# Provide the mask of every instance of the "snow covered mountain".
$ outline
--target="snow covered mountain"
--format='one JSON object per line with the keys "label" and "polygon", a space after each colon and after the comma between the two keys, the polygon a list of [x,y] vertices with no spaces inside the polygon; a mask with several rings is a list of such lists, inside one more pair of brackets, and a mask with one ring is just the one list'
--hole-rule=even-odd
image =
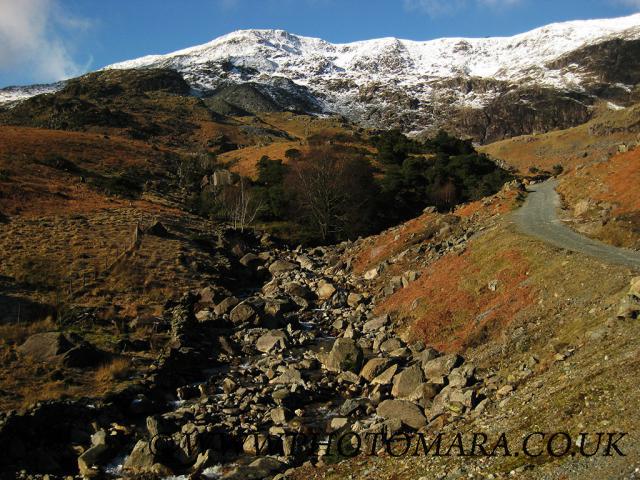
{"label": "snow covered mountain", "polygon": [[[637,100],[635,89],[640,73],[640,14],[623,18],[569,22],[550,25],[511,37],[474,39],[448,38],[421,42],[388,38],[343,44],[332,44],[321,39],[298,36],[281,30],[246,30],[234,32],[202,45],[163,55],[152,55],[111,65],[105,69],[168,68],[178,70],[196,91],[207,95],[234,84],[251,82],[276,99],[277,92],[287,91],[294,96],[305,96],[321,110],[338,113],[369,126],[397,126],[409,131],[420,131],[450,125],[482,141],[563,126],[587,120],[591,106],[599,99],[623,106]],[[499,126],[498,121],[510,120],[511,126]],[[5,94],[0,90],[0,102]]]}

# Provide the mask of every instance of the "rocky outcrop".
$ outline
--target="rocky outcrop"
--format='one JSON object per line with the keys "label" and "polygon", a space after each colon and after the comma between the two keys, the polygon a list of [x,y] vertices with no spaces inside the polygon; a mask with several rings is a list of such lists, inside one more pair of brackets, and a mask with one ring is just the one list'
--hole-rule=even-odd
{"label": "rocky outcrop", "polygon": [[640,317],[640,277],[634,277],[631,281],[629,290],[620,303],[620,305],[616,316],[621,319],[636,319]]}

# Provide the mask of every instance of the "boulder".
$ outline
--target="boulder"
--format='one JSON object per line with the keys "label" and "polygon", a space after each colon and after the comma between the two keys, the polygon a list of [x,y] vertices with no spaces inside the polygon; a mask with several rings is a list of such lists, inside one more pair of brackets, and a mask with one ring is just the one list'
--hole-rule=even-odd
{"label": "boulder", "polygon": [[274,458],[270,457],[262,457],[257,459],[249,465],[244,465],[236,466],[223,476],[219,478],[222,480],[256,480],[266,478],[272,478],[273,473],[284,469],[286,465]]}
{"label": "boulder", "polygon": [[373,379],[371,383],[375,385],[384,385],[391,384],[394,377],[398,369],[398,365],[393,364],[380,374]]}
{"label": "boulder", "polygon": [[274,274],[281,273],[290,271],[298,269],[298,265],[294,263],[283,260],[275,260],[269,267],[269,273]]}
{"label": "boulder", "polygon": [[367,381],[371,381],[380,374],[386,369],[388,368],[391,362],[389,359],[383,358],[372,358],[365,364],[359,375]]}
{"label": "boulder", "polygon": [[229,317],[234,324],[238,324],[247,322],[253,319],[257,314],[256,310],[249,303],[243,302],[234,307],[231,311]]}
{"label": "boulder", "polygon": [[622,300],[618,309],[616,316],[620,319],[635,319],[640,317],[640,302],[633,299],[627,297]]}
{"label": "boulder", "polygon": [[414,359],[420,362],[423,366],[427,363],[439,357],[439,352],[431,347],[427,347],[422,349],[418,354],[414,354]]}
{"label": "boulder", "polygon": [[254,268],[262,264],[262,260],[256,255],[252,253],[246,253],[239,261],[239,263],[246,267],[253,268]]}
{"label": "boulder", "polygon": [[314,295],[309,288],[297,282],[290,282],[284,286],[285,292],[294,297],[299,297],[304,299],[309,300],[313,299]]}
{"label": "boulder", "polygon": [[305,385],[301,375],[300,371],[292,367],[287,368],[281,375],[271,380],[270,383],[275,384],[292,384]]}
{"label": "boulder", "polygon": [[386,340],[380,344],[380,351],[387,353],[388,353],[401,348],[405,345],[403,343],[400,339],[396,338],[391,338]]}
{"label": "boulder", "polygon": [[268,437],[263,434],[257,433],[248,435],[243,444],[243,451],[250,455],[256,455],[266,453],[268,450]]}
{"label": "boulder", "polygon": [[454,387],[464,388],[472,383],[475,371],[475,367],[471,364],[465,364],[457,368],[454,368],[450,373],[448,377],[448,384]]}
{"label": "boulder", "polygon": [[384,400],[377,408],[375,413],[385,419],[400,420],[405,425],[415,429],[419,429],[427,425],[427,420],[421,408],[411,402],[404,400]]}
{"label": "boulder", "polygon": [[292,417],[290,410],[284,407],[278,407],[271,410],[270,415],[273,422],[277,425],[283,425],[287,423]]}
{"label": "boulder", "polygon": [[48,361],[70,350],[76,346],[66,336],[59,332],[46,332],[32,335],[21,345],[17,349],[19,353],[28,356],[37,361]]}
{"label": "boulder", "polygon": [[389,316],[385,314],[385,315],[380,316],[366,322],[363,327],[363,332],[374,332],[379,330],[385,327],[390,322]]}
{"label": "boulder", "polygon": [[239,301],[236,297],[232,296],[226,298],[219,303],[214,307],[214,313],[219,316],[229,313],[234,307],[238,305]]}
{"label": "boulder", "polygon": [[92,477],[96,476],[100,473],[96,466],[98,466],[108,459],[109,450],[110,450],[107,444],[107,435],[104,430],[100,430],[92,435],[92,446],[79,456],[78,461],[78,466],[80,474],[84,477]]}
{"label": "boulder", "polygon": [[79,368],[96,366],[109,360],[109,355],[76,335],[77,338],[72,338],[59,332],[47,332],[31,335],[23,344],[17,348],[18,352],[37,361],[44,362],[61,362],[64,366],[72,368]]}
{"label": "boulder", "polygon": [[313,270],[315,266],[314,262],[307,256],[305,255],[297,255],[296,260],[300,265],[303,268],[309,270]]}
{"label": "boulder", "polygon": [[222,387],[224,394],[228,394],[232,393],[237,390],[238,386],[238,384],[231,378],[225,378],[222,383]]}
{"label": "boulder", "polygon": [[150,443],[144,440],[139,440],[134,447],[130,455],[126,459],[122,468],[126,471],[134,473],[149,472],[156,463],[158,463],[158,459],[156,454],[158,451],[157,446],[151,447]]}
{"label": "boulder", "polygon": [[66,352],[61,356],[61,361],[64,366],[72,368],[78,368],[93,367],[104,363],[109,360],[110,356],[107,352],[101,350],[87,342],[84,342]]}
{"label": "boulder", "polygon": [[353,339],[345,338],[339,338],[334,343],[330,353],[326,356],[325,368],[330,371],[337,372],[351,371],[356,373],[359,372],[362,365],[363,355],[361,348],[356,343]]}
{"label": "boulder", "polygon": [[637,298],[640,299],[640,276],[636,277],[634,277],[630,282],[630,288],[628,294]]}
{"label": "boulder", "polygon": [[631,281],[629,290],[626,296],[622,299],[616,316],[621,319],[636,319],[640,317],[640,277],[634,277]]}
{"label": "boulder", "polygon": [[212,312],[208,309],[204,309],[199,311],[195,314],[196,320],[201,323],[208,322],[214,320],[215,318]]}
{"label": "boulder", "polygon": [[379,273],[379,269],[378,268],[374,268],[369,270],[363,275],[363,278],[366,280],[372,280],[378,277]]}
{"label": "boulder", "polygon": [[145,234],[157,236],[163,238],[167,238],[171,236],[169,232],[165,226],[159,221],[156,221],[145,230],[144,231]]}
{"label": "boulder", "polygon": [[267,333],[266,333],[259,337],[256,343],[256,349],[261,352],[266,353],[270,353],[276,351],[280,351],[284,350],[287,346],[287,336],[283,331],[279,330],[273,330]]}
{"label": "boulder", "polygon": [[456,354],[449,354],[438,357],[423,364],[423,369],[424,373],[429,380],[433,378],[446,376],[456,367],[463,363],[463,358]]}
{"label": "boulder", "polygon": [[343,416],[359,416],[360,414],[367,413],[372,406],[371,400],[367,398],[361,398],[357,399],[349,398],[339,407],[338,413]]}
{"label": "boulder", "polygon": [[317,295],[319,299],[324,300],[330,299],[336,291],[336,289],[333,284],[330,283],[323,280],[319,284],[317,290]]}
{"label": "boulder", "polygon": [[393,380],[393,385],[391,395],[397,398],[407,398],[414,394],[414,393],[424,382],[424,376],[420,365],[417,364],[407,368],[395,376]]}
{"label": "boulder", "polygon": [[296,310],[296,305],[291,299],[287,298],[287,299],[274,298],[266,300],[263,308],[265,314],[273,318],[277,318],[286,313]]}
{"label": "boulder", "polygon": [[351,292],[348,296],[347,299],[347,303],[350,307],[355,308],[357,308],[363,301],[363,295],[356,293]]}
{"label": "boulder", "polygon": [[195,463],[192,469],[192,473],[199,473],[208,468],[213,467],[221,463],[222,459],[222,455],[218,452],[212,449],[208,449],[203,452],[199,453]]}

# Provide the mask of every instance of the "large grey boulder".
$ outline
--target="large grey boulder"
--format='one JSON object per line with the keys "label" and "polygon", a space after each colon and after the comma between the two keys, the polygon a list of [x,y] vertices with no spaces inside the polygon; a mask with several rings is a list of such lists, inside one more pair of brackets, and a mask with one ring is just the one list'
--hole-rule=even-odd
{"label": "large grey boulder", "polygon": [[396,419],[401,421],[405,425],[415,429],[419,429],[427,425],[427,420],[421,408],[411,402],[404,400],[396,400],[385,400],[377,407],[376,412],[377,414],[385,419]]}
{"label": "large grey boulder", "polygon": [[621,302],[616,316],[621,319],[636,319],[640,317],[640,277],[634,277],[630,283],[630,287],[628,292]]}
{"label": "large grey boulder", "polygon": [[424,376],[420,365],[417,364],[407,368],[395,376],[391,393],[395,398],[410,398],[424,382]]}
{"label": "large grey boulder", "polygon": [[300,371],[292,367],[289,367],[280,375],[271,380],[270,383],[275,384],[293,384],[304,385],[304,381]]}
{"label": "large grey boulder", "polygon": [[379,330],[385,327],[389,322],[389,315],[383,315],[372,319],[366,322],[363,327],[363,332],[374,332]]}
{"label": "large grey boulder", "polygon": [[58,332],[47,332],[32,335],[20,346],[17,349],[19,353],[40,362],[55,362],[60,363],[64,366],[74,368],[92,367],[106,362],[109,358],[108,354],[89,343],[85,341],[79,336],[71,337]]}
{"label": "large grey boulder", "polygon": [[428,379],[447,376],[453,369],[463,363],[463,358],[456,354],[449,354],[438,357],[423,364],[423,369],[424,373]]}
{"label": "large grey boulder", "polygon": [[336,290],[335,286],[331,283],[324,280],[321,280],[318,285],[317,291],[316,292],[319,299],[324,300],[330,299],[334,294]]}
{"label": "large grey boulder", "polygon": [[19,353],[28,356],[37,361],[45,362],[54,358],[70,350],[76,346],[66,336],[59,332],[46,332],[32,335],[21,345],[17,349]]}
{"label": "large grey boulder", "polygon": [[313,299],[314,295],[308,287],[301,284],[297,282],[291,282],[284,285],[285,292],[294,297],[299,297],[304,299],[309,300]]}
{"label": "large grey boulder", "polygon": [[287,465],[272,457],[262,457],[257,459],[249,465],[236,466],[223,476],[222,475],[221,480],[256,480],[266,478],[272,478],[273,473],[283,470]]}
{"label": "large grey boulder", "polygon": [[353,339],[345,338],[339,338],[334,343],[332,348],[325,361],[325,367],[327,370],[340,373],[341,372],[350,371],[355,373],[359,372],[362,365],[363,357],[363,352]]}
{"label": "large grey boulder", "polygon": [[92,446],[80,455],[78,459],[78,466],[80,474],[84,477],[92,477],[97,476],[100,472],[96,467],[103,463],[107,458],[110,449],[107,443],[107,434],[103,429],[91,435]]}
{"label": "large grey boulder", "polygon": [[123,469],[128,472],[135,473],[149,472],[158,461],[155,453],[157,448],[152,448],[149,442],[143,440],[139,440],[134,447],[130,455],[126,459],[123,466]]}
{"label": "large grey boulder", "polygon": [[398,364],[393,364],[380,374],[372,379],[371,383],[375,385],[384,385],[391,384],[394,377],[398,369]]}
{"label": "large grey boulder", "polygon": [[263,262],[261,258],[256,255],[252,253],[246,253],[239,261],[239,263],[246,267],[256,267],[262,264]]}
{"label": "large grey boulder", "polygon": [[384,358],[372,358],[365,364],[359,375],[367,381],[371,381],[389,367],[391,363],[390,359]]}

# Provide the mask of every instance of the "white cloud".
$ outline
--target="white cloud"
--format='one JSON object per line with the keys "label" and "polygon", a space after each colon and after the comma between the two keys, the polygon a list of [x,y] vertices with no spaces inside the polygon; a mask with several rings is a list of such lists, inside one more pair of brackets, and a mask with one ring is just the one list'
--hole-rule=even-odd
{"label": "white cloud", "polygon": [[431,16],[440,16],[454,13],[459,10],[474,4],[480,8],[487,8],[498,9],[506,7],[512,7],[524,2],[526,0],[404,0],[405,9],[422,11]]}
{"label": "white cloud", "polygon": [[61,33],[83,30],[89,28],[89,21],[68,14],[53,0],[0,0],[0,71],[19,69],[30,73],[30,77],[35,81],[48,82],[68,78],[82,73],[88,65],[80,65],[72,58],[72,46],[63,37]]}

